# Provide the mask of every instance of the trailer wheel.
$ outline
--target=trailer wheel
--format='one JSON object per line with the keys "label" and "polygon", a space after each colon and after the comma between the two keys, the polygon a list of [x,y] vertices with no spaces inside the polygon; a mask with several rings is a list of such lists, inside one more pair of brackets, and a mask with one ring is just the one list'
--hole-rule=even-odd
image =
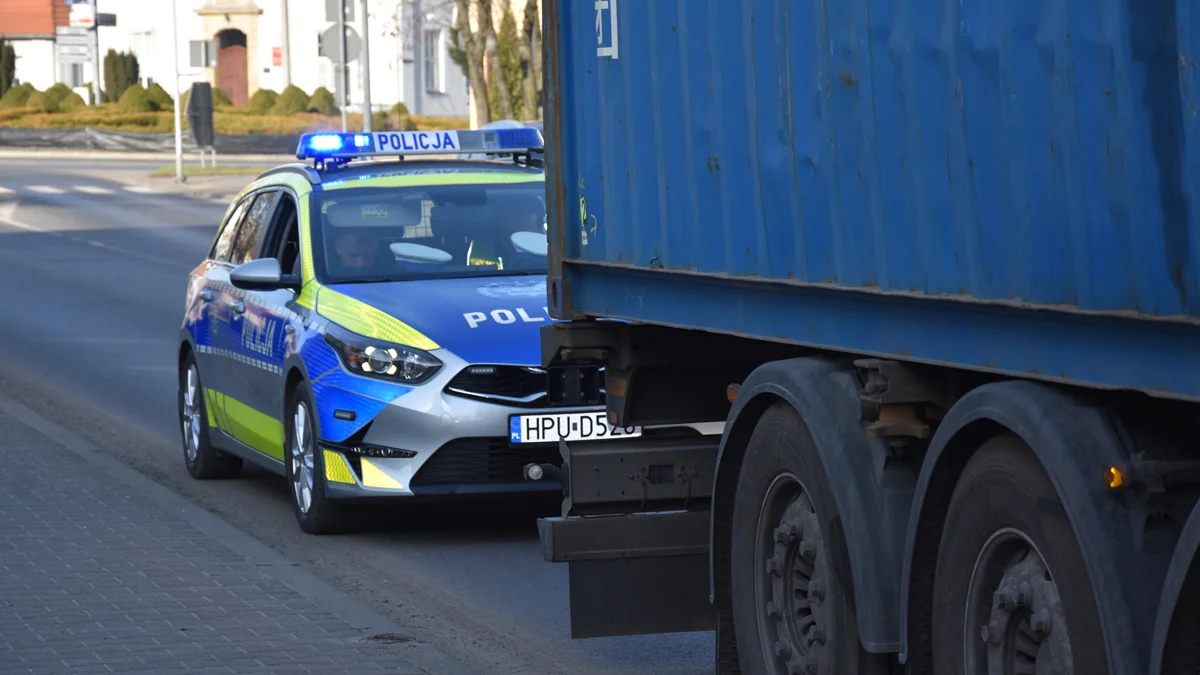
{"label": "trailer wheel", "polygon": [[1058,675],[1103,675],[1109,673],[1099,615],[1081,551],[1056,491],[1033,452],[1016,435],[1006,434],[985,442],[964,468],[950,501],[936,564],[932,621],[932,649],[935,675],[1046,673]]}
{"label": "trailer wheel", "polygon": [[885,658],[861,650],[850,578],[850,567],[835,505],[817,452],[803,419],[787,404],[776,404],[761,417],[748,443],[734,498],[731,547],[732,597],[740,670],[747,675],[805,675],[887,673]]}
{"label": "trailer wheel", "polygon": [[1195,673],[1200,661],[1200,558],[1191,565],[1188,577],[1180,591],[1162,657],[1161,675],[1171,675],[1179,673]]}

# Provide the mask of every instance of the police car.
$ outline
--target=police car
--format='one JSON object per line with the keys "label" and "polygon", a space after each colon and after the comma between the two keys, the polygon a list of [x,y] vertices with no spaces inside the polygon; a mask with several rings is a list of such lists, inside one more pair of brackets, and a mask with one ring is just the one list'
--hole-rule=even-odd
{"label": "police car", "polygon": [[[530,155],[544,151],[539,129],[306,134],[299,141],[298,162],[268,170],[242,191],[225,215],[205,260],[190,273],[179,345],[179,412],[187,470],[195,479],[232,478],[247,460],[286,477],[299,527],[312,534],[342,530],[347,506],[364,500],[562,490],[554,480],[528,481],[523,467],[561,465],[557,441],[626,438],[672,432],[668,429],[615,428],[606,423],[602,399],[571,409],[549,408],[547,372],[540,368],[539,328],[551,322],[546,303],[547,244],[544,169]],[[488,160],[461,159],[486,152]]]}

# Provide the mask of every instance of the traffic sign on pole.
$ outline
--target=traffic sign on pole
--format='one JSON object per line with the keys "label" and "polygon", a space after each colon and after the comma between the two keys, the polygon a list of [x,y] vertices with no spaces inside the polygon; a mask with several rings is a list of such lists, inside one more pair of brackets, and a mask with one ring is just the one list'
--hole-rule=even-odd
{"label": "traffic sign on pole", "polygon": [[[335,24],[327,29],[320,35],[319,44],[319,56],[326,57],[336,62],[340,61],[339,54],[339,43],[338,26]],[[353,62],[358,58],[361,47],[361,39],[352,26],[346,26],[346,44],[347,62]]]}
{"label": "traffic sign on pole", "polygon": [[95,26],[96,22],[96,13],[94,4],[70,4],[69,21],[69,25],[73,27],[81,27],[90,28]]}

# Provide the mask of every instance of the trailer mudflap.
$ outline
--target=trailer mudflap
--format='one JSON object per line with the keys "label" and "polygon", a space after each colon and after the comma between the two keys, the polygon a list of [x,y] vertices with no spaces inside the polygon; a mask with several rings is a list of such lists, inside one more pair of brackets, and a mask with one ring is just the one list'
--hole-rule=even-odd
{"label": "trailer mudflap", "polygon": [[709,601],[708,554],[709,512],[701,511],[539,519],[538,524],[545,560],[568,563],[572,639],[716,630],[716,611]]}
{"label": "trailer mudflap", "polygon": [[649,435],[643,438],[568,444],[560,440],[565,495],[562,516],[537,521],[545,560],[568,563],[572,638],[586,638],[715,630],[717,613],[709,601],[709,513],[719,437],[694,435],[656,438]]}

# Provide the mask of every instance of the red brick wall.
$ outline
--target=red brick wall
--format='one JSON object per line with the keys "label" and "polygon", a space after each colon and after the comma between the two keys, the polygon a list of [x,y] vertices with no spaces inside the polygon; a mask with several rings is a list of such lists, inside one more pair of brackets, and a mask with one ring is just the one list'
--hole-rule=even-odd
{"label": "red brick wall", "polygon": [[69,7],[61,0],[0,0],[0,37],[8,35],[35,35],[54,36],[56,26],[69,24]]}

